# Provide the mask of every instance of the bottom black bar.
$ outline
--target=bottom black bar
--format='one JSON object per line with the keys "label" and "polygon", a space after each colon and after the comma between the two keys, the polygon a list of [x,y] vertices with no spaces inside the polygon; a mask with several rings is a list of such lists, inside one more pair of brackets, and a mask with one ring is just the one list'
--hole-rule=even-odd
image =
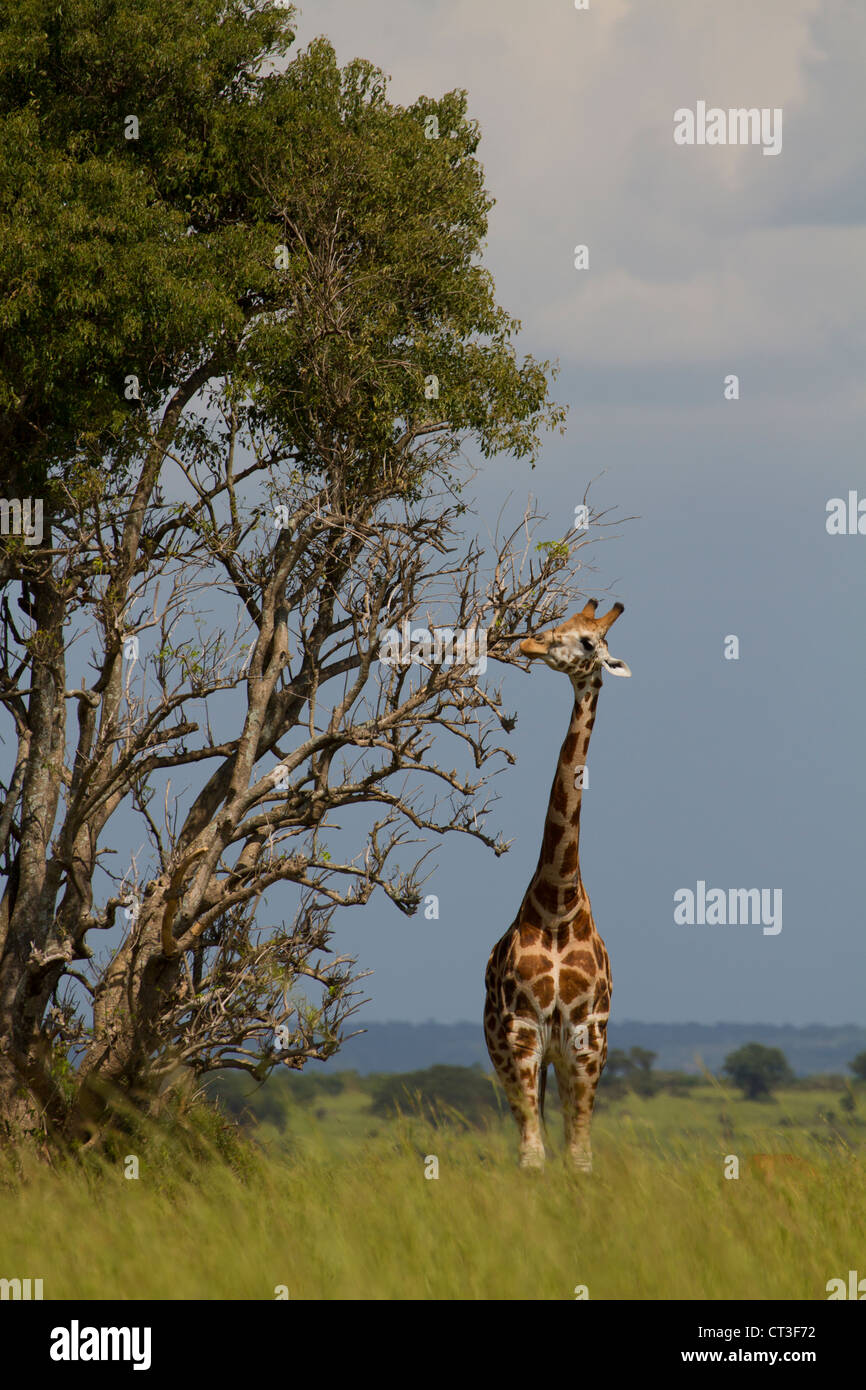
{"label": "bottom black bar", "polygon": [[[510,1376],[518,1366],[537,1371],[546,1344],[554,1364],[579,1379],[588,1371],[638,1370],[650,1377],[673,1368],[808,1367],[825,1377],[855,1362],[863,1350],[863,1316],[838,1305],[851,1299],[838,1295],[818,1302],[612,1302],[575,1300],[559,1312],[514,1314],[511,1305],[485,1304],[481,1322],[475,1304],[436,1305],[435,1321],[419,1303],[413,1316],[402,1302],[397,1340],[392,1318],[384,1313],[381,1326],[372,1305],[294,1302],[1,1302],[0,1321],[5,1346],[26,1348],[27,1370],[52,1383],[74,1376],[91,1380],[104,1370],[112,1374],[220,1376],[234,1373],[284,1375],[291,1364],[294,1378],[307,1357],[342,1377],[382,1372],[382,1346],[391,1347],[389,1379],[414,1379],[422,1364],[425,1382],[435,1375],[440,1361],[443,1375],[453,1376],[456,1358],[489,1358]],[[459,1344],[449,1338],[449,1321],[462,1333],[467,1311],[472,1320]],[[351,1336],[358,1306],[363,1308],[363,1335]],[[319,1319],[330,1335],[327,1344],[316,1338]]]}

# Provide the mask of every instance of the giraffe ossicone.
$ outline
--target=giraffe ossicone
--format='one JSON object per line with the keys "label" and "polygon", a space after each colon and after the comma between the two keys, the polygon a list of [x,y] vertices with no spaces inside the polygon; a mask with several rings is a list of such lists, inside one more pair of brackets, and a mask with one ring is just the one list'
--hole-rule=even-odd
{"label": "giraffe ossicone", "polygon": [[600,618],[595,617],[597,600],[589,600],[581,611],[559,625],[521,642],[520,652],[570,676],[575,701],[551,791],[538,864],[514,921],[492,950],[487,966],[484,1026],[488,1050],[520,1131],[520,1164],[526,1168],[542,1168],[546,1159],[541,1129],[546,1072],[553,1064],[563,1110],[567,1156],[578,1171],[592,1171],[590,1128],[596,1090],[606,1058],[611,989],[610,962],[582,882],[578,851],[583,779],[574,774],[585,762],[604,670],[625,678],[632,674],[626,663],[610,655],[605,635],[624,610],[619,602]]}

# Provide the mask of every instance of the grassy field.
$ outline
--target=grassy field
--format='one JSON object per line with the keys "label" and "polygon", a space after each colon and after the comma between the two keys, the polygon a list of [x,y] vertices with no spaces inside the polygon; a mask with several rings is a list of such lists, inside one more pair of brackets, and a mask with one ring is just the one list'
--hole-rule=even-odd
{"label": "grassy field", "polygon": [[[43,1278],[45,1298],[273,1299],[284,1289],[292,1299],[573,1299],[582,1285],[591,1299],[826,1299],[826,1281],[866,1267],[866,1126],[858,1114],[840,1119],[826,1090],[792,1090],[767,1103],[745,1102],[709,1083],[684,1095],[626,1096],[602,1103],[594,1127],[595,1173],[589,1179],[568,1173],[560,1157],[559,1115],[550,1106],[550,1161],[544,1176],[516,1170],[516,1133],[509,1117],[494,1116],[482,1127],[467,1127],[454,1117],[372,1115],[368,1086],[351,1082],[338,1094],[291,1103],[282,1122],[257,1126],[253,1143],[202,1119],[196,1155],[176,1139],[155,1135],[122,1145],[115,1161],[51,1168],[33,1163],[0,1173],[0,1277]],[[782,1164],[774,1174],[758,1171],[751,1154],[797,1154],[804,1165]],[[123,1177],[128,1152],[139,1157],[139,1179]],[[725,1179],[725,1155],[738,1156],[740,1177]],[[438,1160],[438,1178],[426,1178],[432,1155]]]}

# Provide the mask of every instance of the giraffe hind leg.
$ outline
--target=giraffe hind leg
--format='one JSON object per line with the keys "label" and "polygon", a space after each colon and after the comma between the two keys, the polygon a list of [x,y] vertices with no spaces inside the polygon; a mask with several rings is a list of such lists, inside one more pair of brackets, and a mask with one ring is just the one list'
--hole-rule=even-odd
{"label": "giraffe hind leg", "polygon": [[524,1169],[541,1169],[545,1162],[545,1152],[540,1123],[540,1097],[539,1088],[542,1048],[542,1040],[536,1030],[528,1028],[525,1019],[518,1022],[519,1036],[506,1024],[493,1035],[488,1031],[488,1050],[520,1133],[520,1167]]}
{"label": "giraffe hind leg", "polygon": [[558,1056],[554,1062],[564,1121],[566,1153],[568,1160],[578,1172],[592,1173],[592,1155],[590,1131],[594,1101],[601,1069],[601,1056],[593,1053],[579,1052],[572,1048],[570,1053]]}

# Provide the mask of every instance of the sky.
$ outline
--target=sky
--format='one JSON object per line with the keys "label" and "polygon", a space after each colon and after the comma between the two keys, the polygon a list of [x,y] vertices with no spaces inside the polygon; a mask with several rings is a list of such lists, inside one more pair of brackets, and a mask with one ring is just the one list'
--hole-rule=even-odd
{"label": "sky", "polygon": [[[485,257],[502,305],[523,322],[518,350],[560,363],[553,396],[570,407],[566,437],[550,435],[536,469],[506,457],[488,462],[473,485],[478,521],[492,528],[505,499],[530,496],[555,520],[570,516],[590,483],[593,504],[625,519],[594,548],[594,589],[626,604],[609,647],[633,669],[631,680],[606,679],[590,750],[581,835],[581,870],[613,968],[612,1020],[862,1023],[866,961],[863,831],[864,566],[866,534],[827,534],[830,499],[866,498],[863,444],[866,281],[862,268],[866,162],[862,138],[866,7],[834,0],[739,0],[717,7],[686,0],[594,0],[580,12],[565,1],[443,0],[439,3],[325,0],[300,8],[298,45],[324,33],[343,62],[359,55],[385,68],[395,102],[464,87],[483,134],[479,154],[494,198]],[[572,702],[567,678],[539,666],[505,674],[506,703],[519,717],[509,745],[518,762],[497,778],[494,826],[514,842],[504,858],[460,837],[437,842],[434,872],[424,890],[439,897],[439,920],[403,917],[384,899],[342,917],[335,942],[371,971],[361,1020],[480,1020],[487,954],[514,917],[536,863],[549,790]],[[706,107],[781,110],[781,150],[765,156],[761,145],[675,144],[674,112]],[[774,925],[675,922],[676,894],[760,888],[781,908]],[[588,246],[588,269],[574,269],[575,246]],[[724,398],[729,376],[738,377],[739,399]]]}
{"label": "sky", "polygon": [[[866,277],[863,273],[866,167],[863,139],[866,6],[834,0],[737,0],[717,8],[687,0],[592,0],[586,11],[565,0],[402,0],[326,0],[300,9],[295,52],[325,34],[342,62],[363,56],[390,74],[390,100],[405,103],[463,88],[483,136],[478,153],[494,203],[484,255],[500,304],[523,323],[517,351],[559,363],[552,395],[569,409],[566,435],[548,435],[536,469],[506,456],[480,463],[467,528],[492,534],[503,508],[521,516],[527,499],[550,518],[549,537],[562,536],[585,495],[616,524],[595,532],[585,591],[626,605],[608,640],[633,677],[605,680],[590,748],[581,827],[581,873],[613,965],[612,1021],[863,1024],[866,975],[863,692],[866,685],[866,469],[863,458]],[[382,895],[335,918],[334,949],[356,956],[368,1002],[350,1027],[370,1021],[481,1021],[487,956],[514,918],[537,861],[550,786],[574,699],[568,679],[538,664],[492,672],[517,723],[507,742],[515,760],[490,785],[498,800],[486,829],[513,842],[502,858],[463,835],[434,840],[423,892],[437,896],[439,918],[405,917]],[[705,109],[766,111],[776,153],[758,144],[676,143],[677,113]],[[697,907],[754,888],[765,896],[764,919],[732,923]],[[828,503],[854,495],[855,534],[828,533]],[[110,838],[118,860],[143,846],[120,812]],[[286,886],[269,894],[270,921],[292,917]],[[575,269],[575,247],[587,247],[588,267]],[[858,500],[863,499],[863,534],[855,531]]]}

